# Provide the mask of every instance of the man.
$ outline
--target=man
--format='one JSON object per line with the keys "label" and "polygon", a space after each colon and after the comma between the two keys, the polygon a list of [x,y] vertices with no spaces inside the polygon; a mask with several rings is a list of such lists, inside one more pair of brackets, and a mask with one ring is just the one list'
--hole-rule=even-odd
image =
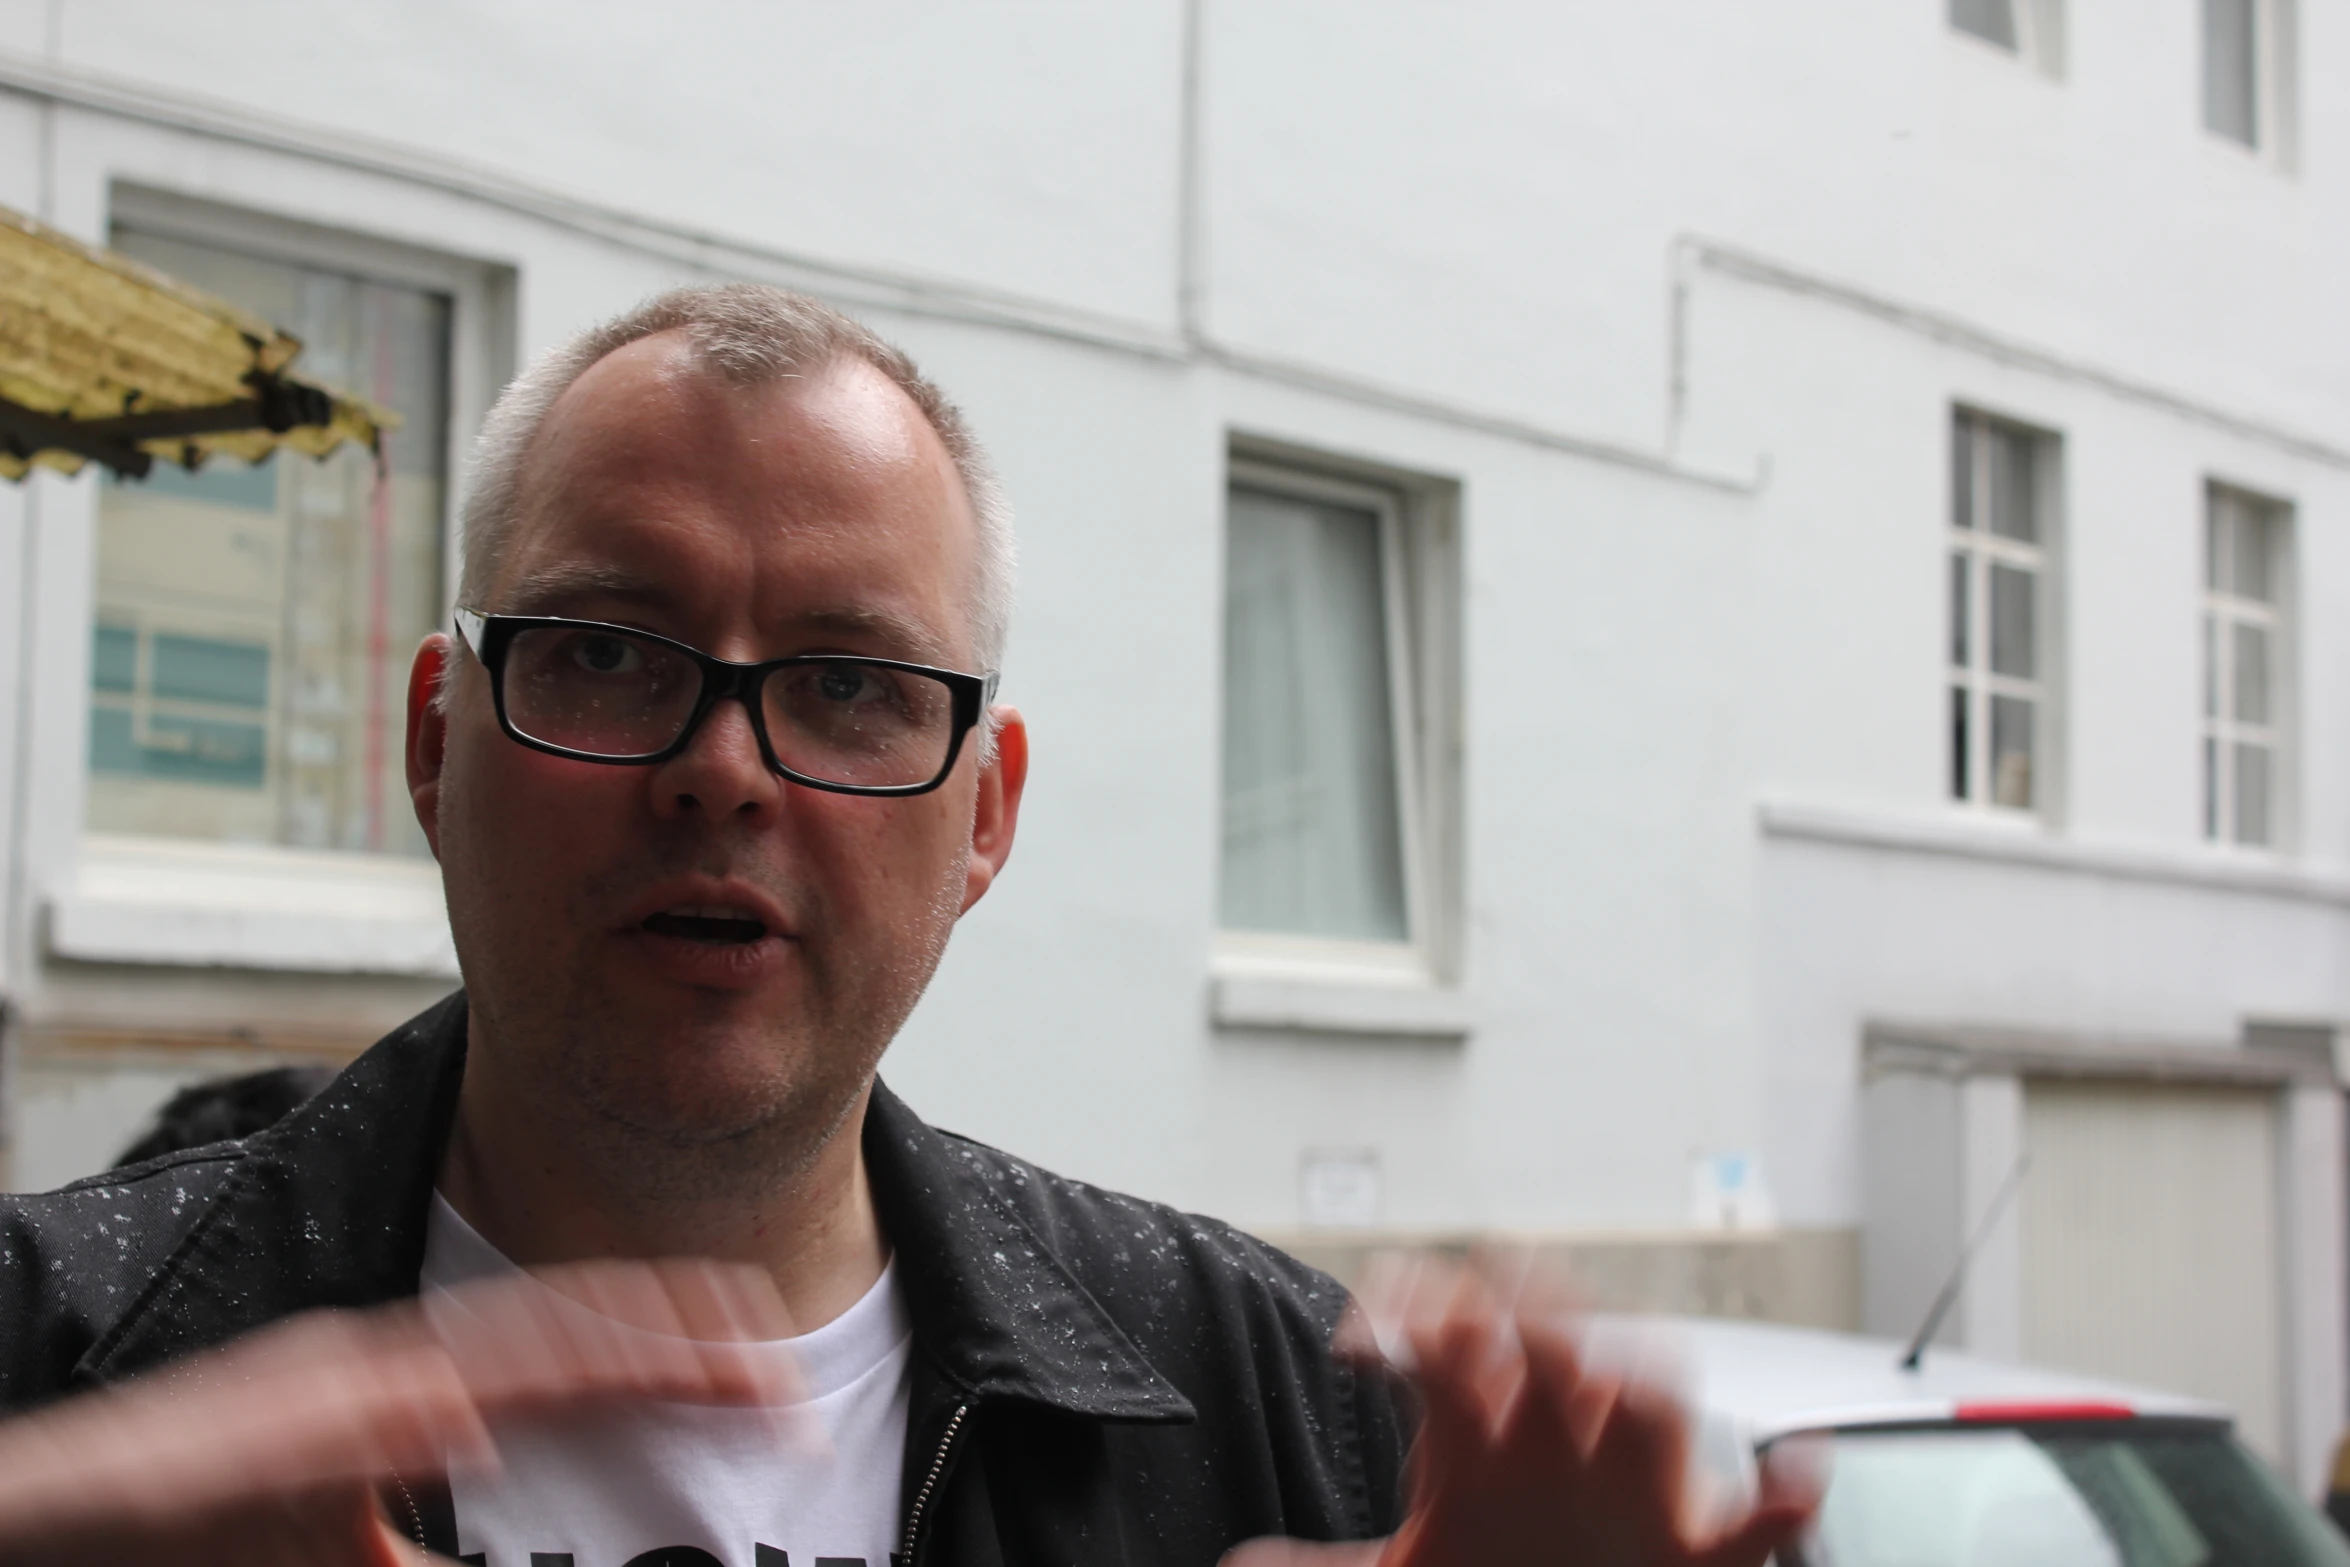
{"label": "man", "polygon": [[[167,1438],[199,1418],[256,1443],[250,1482],[165,1487],[107,1458],[77,1403],[31,1419],[17,1439],[75,1455],[38,1534],[52,1554],[106,1538],[106,1498],[135,1494],[145,1539],[200,1511],[214,1540],[245,1518],[318,1514],[317,1560],[374,1560],[395,1537],[499,1567],[1071,1562],[1210,1563],[1252,1537],[1391,1541],[1382,1560],[1758,1561],[1802,1521],[1803,1499],[1779,1490],[1725,1521],[1685,1513],[1685,1434],[1669,1408],[1583,1370],[1555,1321],[1447,1274],[1394,1295],[1425,1411],[1407,1518],[1404,1425],[1384,1373],[1331,1347],[1345,1297],[1328,1279],[1221,1225],[1083,1186],[928,1127],[877,1081],[878,1060],[926,986],[954,926],[1007,864],[1029,761],[1020,714],[991,700],[1009,600],[1011,543],[1004,501],[960,415],[899,353],[829,308],[773,289],[739,286],[674,292],[552,353],[507,391],[487,423],[473,487],[456,627],[418,650],[409,700],[408,768],[417,815],[441,863],[465,989],[380,1042],[320,1097],[265,1134],[0,1209],[0,1398],[18,1407],[113,1383],[316,1307],[379,1307],[423,1292],[446,1332],[475,1334],[471,1357],[421,1343],[411,1315],[391,1340],[495,1447],[498,1469],[419,1462],[397,1395],[360,1400],[341,1443],[314,1436],[295,1484],[267,1473],[251,1387],[296,1400],[318,1339],[233,1348],[237,1369],[176,1401],[112,1394],[112,1428]],[[494,1326],[613,1318],[518,1270],[686,1254],[771,1280],[825,1444],[781,1444],[734,1383],[645,1402],[589,1356],[519,1400],[477,1384]],[[611,1354],[668,1352],[631,1328]]]}

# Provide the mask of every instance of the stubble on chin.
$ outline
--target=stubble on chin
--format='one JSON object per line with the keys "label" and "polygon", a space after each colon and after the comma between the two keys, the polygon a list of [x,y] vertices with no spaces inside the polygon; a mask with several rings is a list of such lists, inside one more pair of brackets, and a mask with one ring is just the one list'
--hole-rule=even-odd
{"label": "stubble on chin", "polygon": [[635,997],[625,1003],[602,982],[598,940],[536,970],[563,976],[555,993],[496,1018],[497,1048],[514,1070],[507,1075],[533,1113],[582,1155],[578,1163],[607,1176],[606,1198],[632,1207],[739,1200],[771,1193],[802,1175],[841,1131],[871,1082],[881,1057],[927,987],[960,912],[961,858],[914,921],[890,933],[853,932],[828,919],[803,919],[793,985],[767,1015],[739,994],[689,993],[651,1016]]}

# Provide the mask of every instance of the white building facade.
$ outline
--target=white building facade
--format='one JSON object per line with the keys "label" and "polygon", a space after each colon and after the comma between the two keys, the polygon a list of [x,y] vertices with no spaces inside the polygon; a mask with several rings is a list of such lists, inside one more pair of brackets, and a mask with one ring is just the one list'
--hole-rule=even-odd
{"label": "white building facade", "polygon": [[128,486],[45,476],[0,496],[0,796],[9,1180],[38,1188],[97,1170],[174,1085],[271,1060],[343,1058],[456,982],[453,952],[396,773],[406,650],[448,610],[463,449],[498,386],[536,351],[674,281],[742,275],[820,293],[902,342],[965,405],[999,460],[1020,516],[1023,574],[1004,690],[1031,722],[1036,765],[1012,871],[966,925],[884,1073],[927,1116],[1083,1177],[1225,1216],[1340,1262],[1367,1241],[1510,1233],[1567,1250],[1605,1298],[1910,1332],[1971,1234],[1983,1238],[1945,1339],[2226,1397],[2257,1442],[2313,1480],[2344,1417],[2343,1130],[2336,1042],[2350,1002],[2350,170],[2350,34],[2319,0],[1903,0],[1896,4],[1428,5],[1219,0],[875,8],[734,4],[300,8],[274,1],[0,0],[0,200],[245,302],[306,338],[304,369],[404,412],[381,487],[358,458]]}

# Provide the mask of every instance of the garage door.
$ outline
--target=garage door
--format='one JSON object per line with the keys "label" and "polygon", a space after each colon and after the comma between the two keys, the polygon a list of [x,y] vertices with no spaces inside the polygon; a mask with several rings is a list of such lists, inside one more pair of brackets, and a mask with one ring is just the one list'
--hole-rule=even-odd
{"label": "garage door", "polygon": [[2025,1087],[2025,1140],[2033,1161],[2021,1194],[2025,1355],[2042,1364],[2106,1375],[2222,1401],[2236,1410],[2245,1439],[2274,1459],[2283,1453],[2278,1126],[2275,1095],[2255,1090],[2032,1082]]}

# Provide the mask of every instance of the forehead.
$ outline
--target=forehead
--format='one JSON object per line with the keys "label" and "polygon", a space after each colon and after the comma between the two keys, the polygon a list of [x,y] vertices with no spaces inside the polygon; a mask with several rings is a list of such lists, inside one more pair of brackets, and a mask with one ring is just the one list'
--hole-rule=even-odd
{"label": "forehead", "polygon": [[734,385],[699,365],[680,334],[665,332],[627,345],[594,364],[557,400],[523,462],[516,523],[492,583],[490,607],[509,613],[587,613],[591,599],[607,614],[614,594],[644,599],[680,634],[784,636],[811,619],[867,622],[931,645],[897,650],[931,659],[967,654],[976,560],[976,531],[954,462],[919,407],[882,372],[855,357],[758,385]]}

